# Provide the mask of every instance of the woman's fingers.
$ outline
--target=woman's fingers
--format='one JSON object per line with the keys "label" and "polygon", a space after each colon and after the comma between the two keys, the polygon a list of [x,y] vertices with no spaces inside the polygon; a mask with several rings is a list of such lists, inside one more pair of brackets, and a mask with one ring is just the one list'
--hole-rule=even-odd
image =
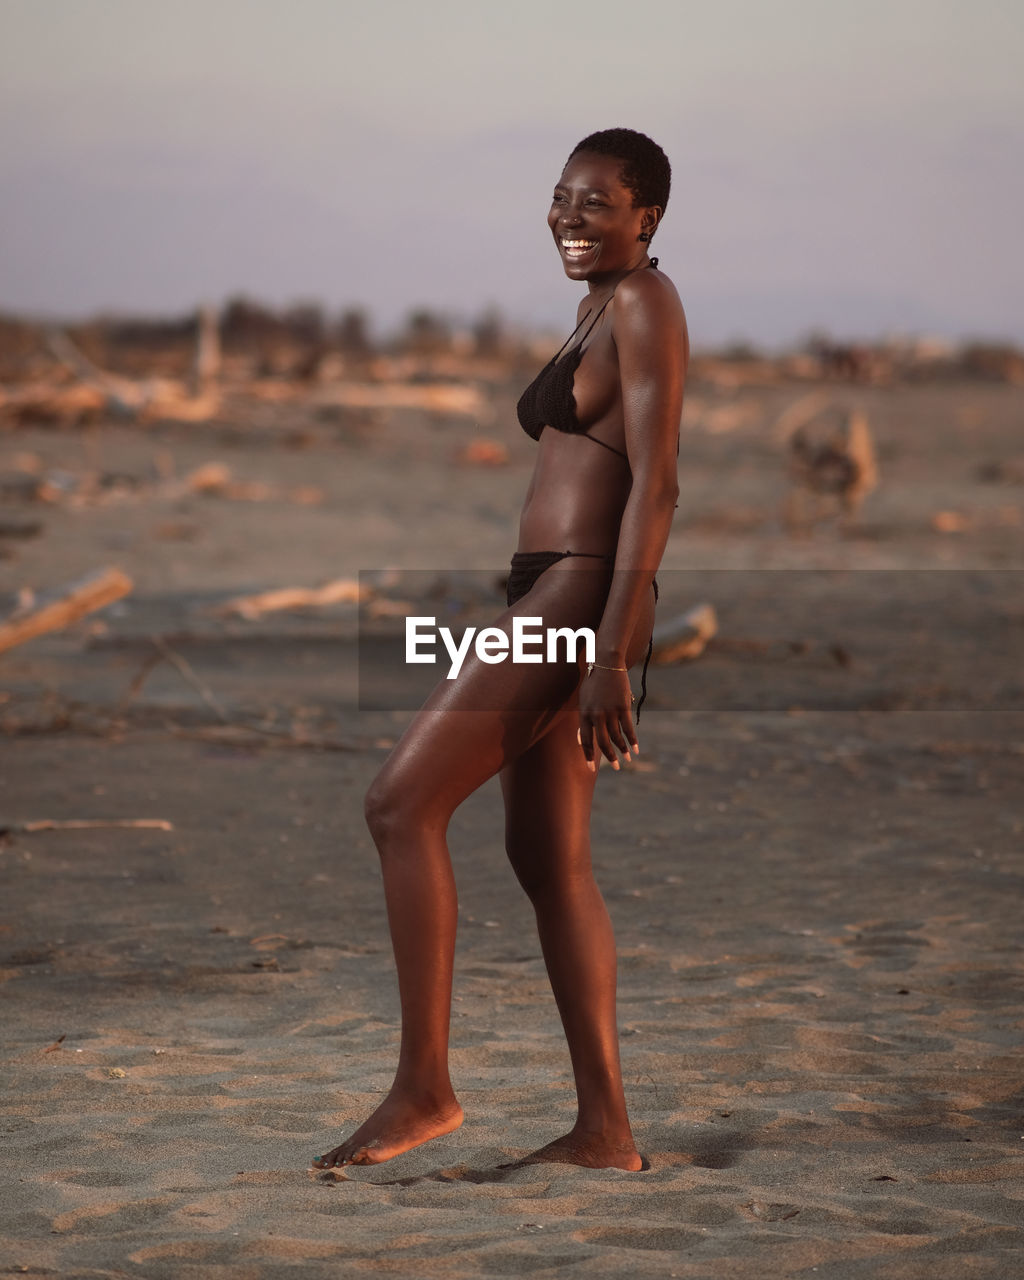
{"label": "woman's fingers", "polygon": [[627,717],[629,713],[619,713],[609,724],[609,736],[617,749],[628,762],[631,758],[630,753],[630,745],[634,735],[626,735],[623,722]]}
{"label": "woman's fingers", "polygon": [[631,752],[638,753],[639,748],[635,741],[636,735],[629,709],[591,716],[581,713],[577,738],[589,767],[594,772],[602,754],[617,771],[620,767],[619,754],[628,762],[632,759]]}
{"label": "woman's fingers", "polygon": [[594,758],[593,733],[593,726],[589,719],[581,716],[581,724],[577,734],[587,765],[593,773],[596,769]]}
{"label": "woman's fingers", "polygon": [[612,742],[609,723],[603,719],[595,723],[595,738],[599,749],[615,770],[620,768],[618,757]]}
{"label": "woman's fingers", "polygon": [[603,720],[596,717],[592,720],[584,714],[581,718],[581,726],[578,737],[588,766],[592,772],[596,772],[602,754],[611,762],[614,768],[619,769],[618,760],[612,747]]}
{"label": "woman's fingers", "polygon": [[639,754],[639,746],[637,740],[637,734],[632,715],[632,707],[627,707],[620,717],[620,722],[625,739],[633,753]]}

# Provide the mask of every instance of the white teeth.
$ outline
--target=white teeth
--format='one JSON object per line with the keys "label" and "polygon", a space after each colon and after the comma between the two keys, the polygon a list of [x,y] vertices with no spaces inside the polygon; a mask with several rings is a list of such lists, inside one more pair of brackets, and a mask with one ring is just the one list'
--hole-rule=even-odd
{"label": "white teeth", "polygon": [[569,249],[588,249],[594,246],[596,242],[585,240],[568,240],[563,238],[561,242],[564,248]]}

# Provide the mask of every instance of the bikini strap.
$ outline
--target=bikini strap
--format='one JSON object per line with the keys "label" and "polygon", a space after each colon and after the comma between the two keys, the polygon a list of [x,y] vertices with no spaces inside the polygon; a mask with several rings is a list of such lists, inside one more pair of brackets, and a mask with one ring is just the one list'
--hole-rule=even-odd
{"label": "bikini strap", "polygon": [[[635,710],[635,722],[639,724],[640,713],[647,696],[647,679],[648,669],[653,655],[654,643],[654,636],[652,631],[643,667],[641,681],[641,696]],[[656,604],[659,598],[659,590],[656,578],[652,582],[654,593]]]}
{"label": "bikini strap", "polygon": [[[589,309],[572,332],[549,362],[552,364],[556,363],[562,354],[576,336],[591,314]],[[580,341],[585,341],[586,334],[583,340]]]}
{"label": "bikini strap", "polygon": [[[579,342],[578,346],[581,350],[598,322],[601,316],[615,295],[616,289],[613,289],[592,320]],[[572,332],[552,359],[551,363],[556,363],[559,358],[579,332],[593,312],[588,311]],[[656,256],[650,259],[648,267],[657,269],[659,260]]]}
{"label": "bikini strap", "polygon": [[628,454],[603,440],[593,435],[588,431],[579,432],[584,437],[612,452],[628,462]]}
{"label": "bikini strap", "polygon": [[581,350],[607,307],[614,297],[614,289],[596,314],[580,340],[579,346]]}
{"label": "bikini strap", "polygon": [[[582,349],[584,343],[586,342],[604,311],[613,299],[618,286],[616,287],[605,301],[594,317],[580,341],[579,345]],[[656,256],[647,263],[648,267],[657,269],[659,260]],[[586,322],[587,316],[584,316],[583,320],[571,336],[575,336],[582,324]],[[634,271],[641,268],[633,268]]]}

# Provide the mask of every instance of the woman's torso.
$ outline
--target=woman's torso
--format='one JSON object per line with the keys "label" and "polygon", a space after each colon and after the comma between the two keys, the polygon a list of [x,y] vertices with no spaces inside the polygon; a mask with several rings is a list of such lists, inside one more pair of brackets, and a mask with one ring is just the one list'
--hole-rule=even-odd
{"label": "woman's torso", "polygon": [[[627,458],[619,366],[612,330],[613,299],[587,335],[585,318],[592,305],[587,298],[581,305],[578,319],[584,322],[585,341],[574,375],[568,383],[575,409],[573,429],[560,431],[548,425],[539,431],[537,460],[520,521],[518,551],[569,550],[614,555],[622,513],[633,482]],[[575,344],[558,360],[574,362]]]}

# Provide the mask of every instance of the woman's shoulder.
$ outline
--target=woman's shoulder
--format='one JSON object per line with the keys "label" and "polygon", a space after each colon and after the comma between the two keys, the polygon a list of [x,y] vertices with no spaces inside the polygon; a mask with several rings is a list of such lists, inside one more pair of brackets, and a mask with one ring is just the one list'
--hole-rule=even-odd
{"label": "woman's shoulder", "polygon": [[682,303],[673,281],[659,267],[636,270],[622,280],[616,289],[613,322],[615,334],[638,330],[644,332],[655,326],[660,330],[685,334],[686,322]]}

